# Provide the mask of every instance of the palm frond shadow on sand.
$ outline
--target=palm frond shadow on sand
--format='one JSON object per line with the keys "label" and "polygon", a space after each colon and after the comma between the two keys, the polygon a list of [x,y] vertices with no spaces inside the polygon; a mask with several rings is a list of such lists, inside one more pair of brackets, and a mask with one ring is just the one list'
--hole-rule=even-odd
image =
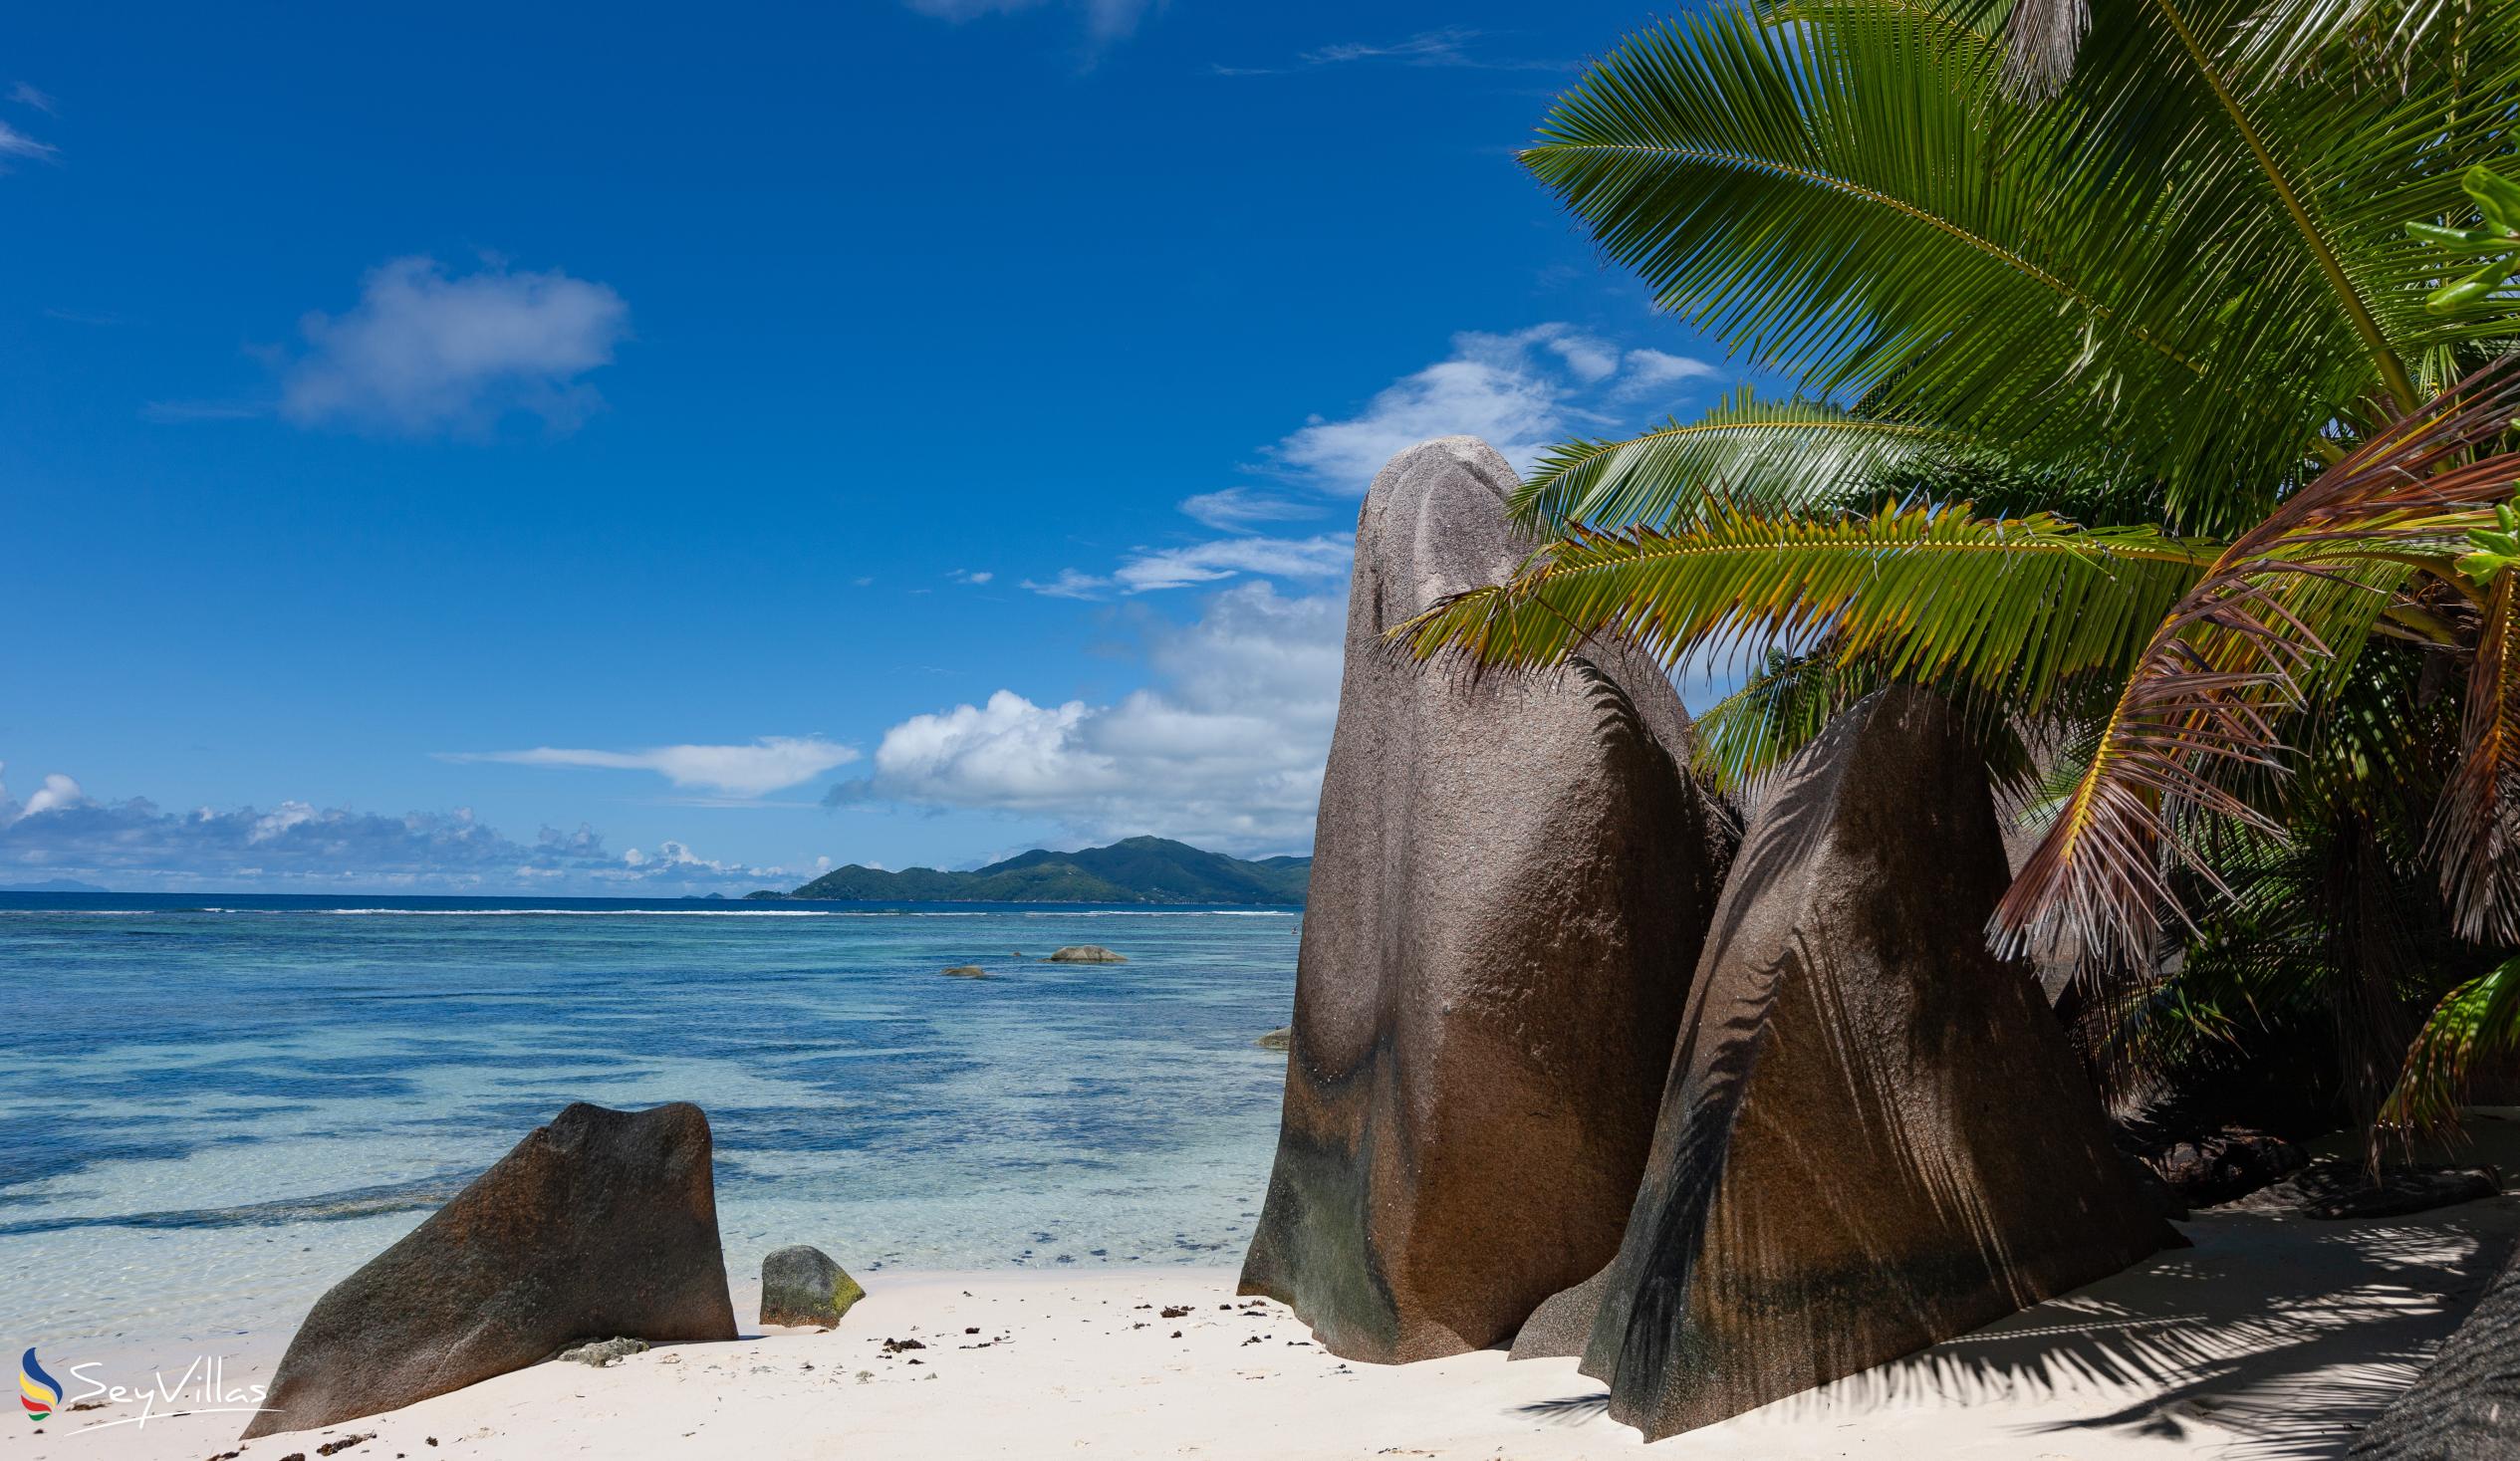
{"label": "palm frond shadow on sand", "polygon": [[[2240,1213],[2209,1215],[2187,1228],[2197,1247],[2165,1253],[2132,1270],[1954,1340],[1776,1402],[1728,1424],[1849,1419],[1878,1411],[2042,1403],[2079,1393],[2093,1397],[2086,1415],[2021,1424],[2022,1437],[2109,1429],[2176,1441],[2224,1441],[2232,1455],[2273,1460],[2342,1456],[2358,1432],[2406,1385],[2465,1314],[2513,1247],[2511,1224],[2488,1202],[2447,1210],[2428,1221],[2348,1224]],[[1583,1424],[1607,1414],[1606,1390],[1521,1405],[1514,1414],[1554,1424]]]}

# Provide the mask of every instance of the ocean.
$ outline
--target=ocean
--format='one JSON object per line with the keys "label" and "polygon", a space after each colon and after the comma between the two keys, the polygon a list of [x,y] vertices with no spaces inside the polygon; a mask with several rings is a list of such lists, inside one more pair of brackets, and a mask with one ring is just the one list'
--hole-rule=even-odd
{"label": "ocean", "polygon": [[[1252,1042],[1290,1017],[1299,915],[1293,910],[388,897],[0,894],[0,992],[11,1015],[0,1035],[0,1333],[63,1345],[283,1338],[309,1304],[573,1099],[631,1108],[682,1098],[702,1105],[714,1129],[719,1216],[730,1275],[742,1290],[770,1248],[812,1242],[866,1280],[892,1270],[1082,1269],[1237,1263],[1264,1191],[1277,1122],[1284,1059]],[[1074,943],[1103,943],[1130,958],[1120,965],[1053,965],[1040,956]],[[986,981],[940,976],[965,962],[989,969]]]}

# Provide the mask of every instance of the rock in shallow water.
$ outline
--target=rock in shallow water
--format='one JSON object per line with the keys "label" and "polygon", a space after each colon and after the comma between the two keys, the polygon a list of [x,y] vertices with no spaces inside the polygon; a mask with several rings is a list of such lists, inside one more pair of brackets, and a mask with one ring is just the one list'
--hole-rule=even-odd
{"label": "rock in shallow water", "polygon": [[951,977],[983,979],[990,977],[984,967],[973,965],[952,966],[942,970],[943,975]]}
{"label": "rock in shallow water", "polygon": [[1253,1044],[1263,1049],[1284,1052],[1291,1048],[1292,1038],[1292,1026],[1269,1031],[1257,1038]]}
{"label": "rock in shallow water", "polygon": [[1692,749],[1686,713],[1658,665],[1618,642],[1599,642],[1559,672],[1466,678],[1455,666],[1410,663],[1383,634],[1441,596],[1505,578],[1532,546],[1504,518],[1513,469],[1482,441],[1452,436],[1404,451],[1378,475],[1360,515],[1340,704],[1323,788],[1277,1157],[1239,1287],[1290,1306],[1343,1358],[1395,1362],[1483,1348],[1511,1336],[1542,1300],[1598,1271],[1615,1252],[1644,1156],[1674,1033],[1732,841],[1729,823],[1684,771]]}
{"label": "rock in shallow water", "polygon": [[1048,956],[1049,961],[1071,963],[1128,963],[1127,957],[1105,947],[1094,945],[1064,946]]}
{"label": "rock in shallow water", "polygon": [[1851,707],[1778,776],[1736,857],[1690,997],[1644,1177],[1582,1365],[1611,1386],[1610,1414],[1654,1440],[1713,1422],[1930,1344],[2116,1271],[2178,1239],[2111,1144],[2103,1112],[2026,963],[1994,959],[1983,927],[2008,877],[1982,762],[1940,699],[1898,688]]}
{"label": "rock in shallow water", "polygon": [[589,1335],[621,1335],[661,1341],[733,1339],[736,1334],[716,1222],[708,1124],[698,1106],[679,1102],[633,1113],[577,1102],[536,1130],[421,1225],[319,1299],[281,1360],[265,1404],[243,1436],[311,1429],[392,1409],[538,1362]]}
{"label": "rock in shallow water", "polygon": [[763,1261],[760,1324],[788,1326],[836,1326],[857,1301],[865,1297],[865,1291],[838,1263],[815,1247],[796,1244],[773,1251]]}

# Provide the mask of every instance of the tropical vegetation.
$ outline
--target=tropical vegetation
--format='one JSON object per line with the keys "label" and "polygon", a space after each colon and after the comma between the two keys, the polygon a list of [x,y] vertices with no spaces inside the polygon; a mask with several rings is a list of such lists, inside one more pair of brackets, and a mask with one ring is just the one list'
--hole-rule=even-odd
{"label": "tropical vegetation", "polygon": [[1104,847],[1068,852],[1033,850],[966,872],[917,867],[893,870],[848,863],[790,891],[759,890],[746,895],[752,900],[825,899],[889,901],[1070,902],[1254,905],[1302,905],[1306,900],[1311,858],[1281,855],[1251,861],[1160,838],[1140,836]]}
{"label": "tropical vegetation", "polygon": [[2520,1048],[2520,0],[1730,0],[1627,38],[1557,104],[1523,163],[1665,310],[1780,385],[1624,439],[1570,440],[1539,461],[1512,505],[1544,543],[1513,581],[1442,602],[1402,630],[1416,649],[1504,666],[1552,663],[1600,632],[1630,633],[1672,661],[1736,658],[1747,680],[1699,725],[1707,774],[1736,786],[1771,773],[1845,703],[1893,678],[1937,686],[1968,708],[2017,815],[2040,836],[1989,929],[2001,946],[2071,951],[2078,991],[2104,1008],[2104,1056],[2151,1069],[2270,1030],[2318,1041],[2337,1101],[2397,1129],[2447,1121],[2470,1075]]}

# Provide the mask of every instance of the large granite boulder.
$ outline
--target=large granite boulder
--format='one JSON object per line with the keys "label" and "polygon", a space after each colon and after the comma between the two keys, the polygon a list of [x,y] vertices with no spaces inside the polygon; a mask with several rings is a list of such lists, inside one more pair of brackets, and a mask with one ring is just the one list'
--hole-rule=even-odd
{"label": "large granite boulder", "polygon": [[715,1215],[709,1125],[697,1105],[673,1103],[634,1113],[575,1102],[537,1129],[421,1225],[320,1298],[283,1355],[265,1404],[243,1435],[305,1430],[393,1409],[547,1359],[576,1340],[617,1337],[654,1340],[722,1340],[737,1338]]}
{"label": "large granite boulder", "polygon": [[2111,1144],[2103,1112],[2026,963],[1989,954],[1984,923],[2006,884],[2006,862],[1981,762],[1943,701],[1897,688],[1851,707],[1779,775],[1741,847],[1694,982],[1644,1179],[1602,1297],[1583,1368],[1611,1385],[1610,1413],[1654,1439],[1694,1428],[1914,1350],[2116,1271],[2178,1239]]}
{"label": "large granite boulder", "polygon": [[1331,1351],[1354,1360],[1402,1361],[1486,1347],[1510,1337],[1541,1300],[1599,1270],[1615,1251],[1643,1160],[1673,1036],[1732,842],[1729,821],[1686,774],[1691,731],[1679,700],[1655,662],[1618,643],[1597,646],[1561,671],[1468,678],[1449,665],[1412,663],[1384,633],[1441,596],[1506,577],[1532,547],[1503,518],[1514,471],[1484,442],[1452,436],[1404,451],[1378,475],[1360,515],[1340,706],[1324,783],[1299,968],[1279,1149],[1239,1290],[1287,1302]]}
{"label": "large granite boulder", "polygon": [[2478,1303],[2412,1384],[2363,1431],[2349,1453],[2353,1461],[2508,1461],[2520,1452],[2520,1254],[2515,1254],[2492,1280]]}

